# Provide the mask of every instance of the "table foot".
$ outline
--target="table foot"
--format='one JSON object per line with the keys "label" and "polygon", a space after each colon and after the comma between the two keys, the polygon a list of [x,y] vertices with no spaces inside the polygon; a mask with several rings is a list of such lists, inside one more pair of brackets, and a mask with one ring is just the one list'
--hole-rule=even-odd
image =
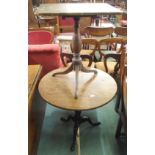
{"label": "table foot", "polygon": [[91,125],[93,126],[97,126],[101,124],[100,122],[94,122],[96,123],[92,122],[92,121],[89,117],[85,116],[83,116],[81,120],[80,124],[86,122],[87,122]]}
{"label": "table foot", "polygon": [[66,119],[62,117],[61,116],[61,121],[67,122],[74,119],[74,117],[70,115],[69,115],[67,119]]}
{"label": "table foot", "polygon": [[83,66],[82,62],[81,61],[79,65],[75,65],[74,63],[70,64],[72,65],[64,71],[55,73],[52,75],[53,77],[57,75],[67,74],[74,70],[75,66],[78,67],[79,67],[79,71],[81,71],[87,73],[94,72],[92,73],[97,74],[97,71],[92,69],[88,69]]}
{"label": "table foot", "polygon": [[53,77],[57,75],[67,74],[71,72],[73,69],[73,64],[71,64],[71,66],[64,71],[55,73],[52,75]]}
{"label": "table foot", "polygon": [[96,123],[92,122],[92,121],[89,117],[85,116],[81,116],[81,111],[75,111],[75,115],[73,116],[70,115],[66,118],[68,119],[61,118],[62,121],[67,122],[70,120],[72,120],[74,123],[73,132],[73,136],[72,143],[70,149],[72,151],[76,150],[75,149],[76,141],[77,134],[77,131],[80,126],[80,124],[85,123],[83,122],[88,122],[89,124],[93,126],[97,126],[101,124],[100,122],[94,122]]}
{"label": "table foot", "polygon": [[97,74],[97,71],[92,69],[88,69],[84,67],[82,63],[81,64],[81,71],[87,73],[94,72],[92,73]]}

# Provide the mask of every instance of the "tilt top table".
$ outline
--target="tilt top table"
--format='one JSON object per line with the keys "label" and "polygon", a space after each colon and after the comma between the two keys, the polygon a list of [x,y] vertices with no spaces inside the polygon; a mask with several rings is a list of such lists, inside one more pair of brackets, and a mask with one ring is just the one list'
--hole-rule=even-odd
{"label": "tilt top table", "polygon": [[121,14],[124,12],[119,9],[112,6],[106,3],[64,3],[60,4],[54,3],[52,3],[47,4],[42,4],[38,7],[37,8],[34,13],[37,15],[59,16],[72,17],[74,18],[74,32],[73,39],[71,45],[71,49],[73,53],[73,57],[71,66],[69,68],[62,72],[59,72],[52,75],[55,76],[59,74],[66,74],[74,70],[76,74],[75,75],[75,92],[74,96],[76,100],[78,97],[78,90],[79,80],[78,75],[79,77],[79,71],[82,71],[87,73],[92,72],[97,75],[97,71],[92,69],[88,69],[83,66],[81,56],[80,58],[81,43],[81,39],[79,31],[79,21],[80,17],[85,16],[89,17],[90,16],[103,15],[107,15],[111,14],[112,15]]}
{"label": "tilt top table", "polygon": [[123,14],[123,11],[118,8],[114,7],[107,3],[60,3],[48,3],[44,4],[40,4],[39,8],[38,6],[34,13],[38,15],[44,15],[59,16],[74,17],[78,16],[78,17],[82,16],[86,16],[103,15],[112,15]]}
{"label": "tilt top table", "polygon": [[62,69],[57,69],[46,74],[41,80],[39,84],[39,91],[42,98],[48,103],[52,105],[61,109],[72,110],[70,111],[75,111],[75,115],[73,116],[69,115],[67,119],[61,118],[61,120],[66,122],[67,121],[71,120],[74,122],[73,135],[73,139],[71,147],[72,152],[75,148],[75,143],[76,139],[77,131],[81,123],[87,122],[91,124],[92,126],[96,126],[100,124],[100,122],[95,122],[97,123],[92,122],[90,118],[86,116],[81,116],[81,112],[85,110],[89,110],[98,108],[105,105],[111,101],[115,95],[117,90],[117,86],[115,80],[108,74],[100,70],[94,68],[94,70],[98,72],[98,74],[84,74],[86,73],[80,71],[79,74],[79,96],[76,100],[73,95],[74,91],[73,87],[74,85],[74,80],[75,72],[73,71],[67,74],[59,75],[55,77],[52,75],[58,72],[62,72],[66,69],[64,68],[60,68]]}

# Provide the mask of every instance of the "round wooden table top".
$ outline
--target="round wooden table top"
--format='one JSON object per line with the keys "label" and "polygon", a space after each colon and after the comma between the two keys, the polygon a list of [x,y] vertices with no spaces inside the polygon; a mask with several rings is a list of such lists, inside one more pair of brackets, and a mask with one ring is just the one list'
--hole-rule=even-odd
{"label": "round wooden table top", "polygon": [[74,99],[75,87],[75,72],[73,71],[67,74],[61,75],[56,75],[54,78],[52,75],[53,73],[61,71],[67,68],[60,68],[62,69],[57,69],[46,74],[41,80],[39,84],[39,91],[42,98],[50,104],[56,107],[69,110],[88,110],[97,108],[106,104],[110,101],[112,100],[115,95],[117,90],[117,86],[115,80],[108,74],[100,70],[96,69],[94,69],[98,71],[97,75],[94,75],[94,73],[88,73],[80,72],[79,75],[78,95],[78,99]]}

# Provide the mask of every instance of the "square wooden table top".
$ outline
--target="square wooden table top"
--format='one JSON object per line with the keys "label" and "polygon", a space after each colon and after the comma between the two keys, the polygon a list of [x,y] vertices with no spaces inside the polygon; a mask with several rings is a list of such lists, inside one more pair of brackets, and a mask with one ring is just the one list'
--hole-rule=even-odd
{"label": "square wooden table top", "polygon": [[35,10],[35,14],[38,15],[44,15],[61,16],[87,16],[100,15],[113,14],[113,15],[117,14],[121,14],[124,12],[120,9],[115,7],[110,5],[111,4],[103,3],[60,3],[45,3],[47,4],[42,4]]}

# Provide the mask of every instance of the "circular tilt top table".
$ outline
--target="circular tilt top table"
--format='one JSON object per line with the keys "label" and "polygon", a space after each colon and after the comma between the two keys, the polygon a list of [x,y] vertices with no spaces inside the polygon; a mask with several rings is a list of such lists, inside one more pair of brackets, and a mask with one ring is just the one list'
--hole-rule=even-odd
{"label": "circular tilt top table", "polygon": [[63,109],[75,111],[75,115],[73,116],[69,115],[67,119],[61,118],[62,121],[67,121],[71,120],[74,122],[73,135],[73,141],[71,147],[72,152],[75,148],[76,137],[78,128],[79,128],[80,124],[87,121],[89,123],[93,126],[96,126],[100,124],[100,122],[95,122],[97,123],[92,122],[90,118],[85,116],[81,116],[81,112],[85,110],[95,109],[105,105],[106,104],[112,100],[115,95],[117,90],[117,86],[115,80],[108,74],[100,70],[96,69],[95,69],[98,73],[98,74],[79,72],[79,90],[78,99],[75,99],[74,96],[75,71],[69,72],[71,73],[60,75],[55,76],[57,77],[53,77],[53,73],[54,74],[59,71],[63,71],[66,69],[64,68],[60,68],[62,69],[57,69],[46,74],[41,80],[39,84],[39,91],[41,96],[45,101],[54,106]]}

